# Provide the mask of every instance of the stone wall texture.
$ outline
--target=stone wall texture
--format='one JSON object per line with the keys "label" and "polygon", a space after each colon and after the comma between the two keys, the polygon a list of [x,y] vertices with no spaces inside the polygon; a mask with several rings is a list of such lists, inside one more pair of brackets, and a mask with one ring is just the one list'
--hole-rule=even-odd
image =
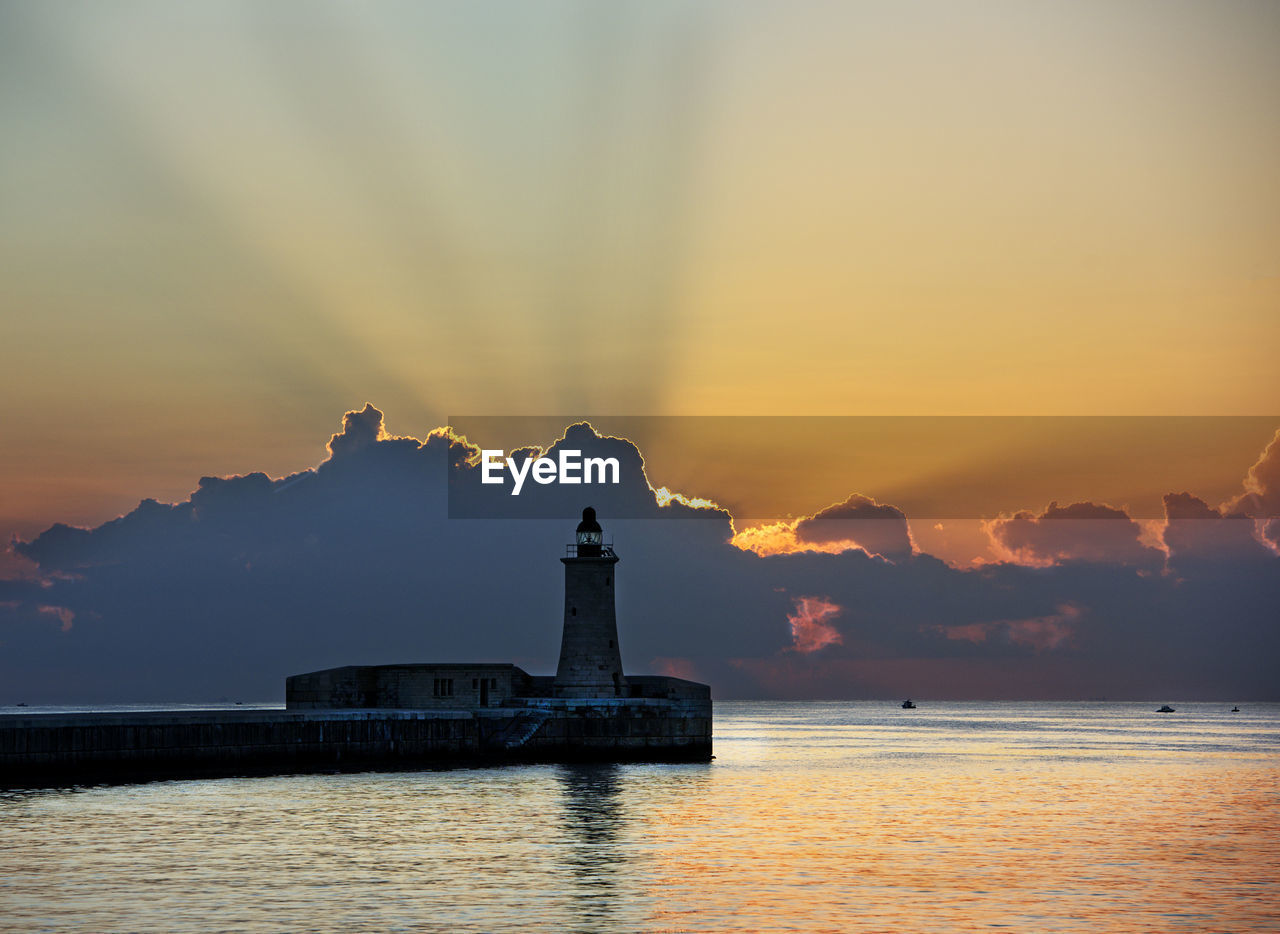
{"label": "stone wall texture", "polygon": [[523,707],[468,710],[303,710],[160,713],[0,715],[0,787],[41,787],[171,778],[308,772],[443,768],[525,761],[603,760],[608,761],[705,761],[711,758],[711,704],[709,699],[611,699],[559,701],[547,697]]}
{"label": "stone wall texture", "polygon": [[561,650],[555,680],[555,694],[564,697],[625,696],[626,689],[617,632],[614,592],[614,572],[618,559],[611,555],[599,557],[567,557],[561,559],[565,566],[565,603]]}
{"label": "stone wall texture", "polygon": [[291,676],[286,679],[286,706],[290,709],[364,708],[423,708],[468,709],[479,707],[501,707],[514,697],[529,693],[534,679],[514,664],[418,664],[341,667]]}

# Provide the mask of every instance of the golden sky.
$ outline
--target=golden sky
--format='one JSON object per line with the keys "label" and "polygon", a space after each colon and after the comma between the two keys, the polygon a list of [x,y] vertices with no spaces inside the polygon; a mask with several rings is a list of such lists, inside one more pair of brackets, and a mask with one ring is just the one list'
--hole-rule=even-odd
{"label": "golden sky", "polygon": [[[371,400],[386,412],[390,431],[421,436],[454,413],[670,415],[1275,415],[1280,397],[1280,5],[1264,2],[924,2],[481,3],[6,2],[0,8],[0,525],[29,534],[53,521],[101,522],[148,496],[183,499],[201,475],[264,470],[277,476],[318,462],[342,412]],[[1248,463],[1233,445],[1205,472],[1235,483]],[[1117,465],[1116,488],[1141,488],[1140,464]]]}

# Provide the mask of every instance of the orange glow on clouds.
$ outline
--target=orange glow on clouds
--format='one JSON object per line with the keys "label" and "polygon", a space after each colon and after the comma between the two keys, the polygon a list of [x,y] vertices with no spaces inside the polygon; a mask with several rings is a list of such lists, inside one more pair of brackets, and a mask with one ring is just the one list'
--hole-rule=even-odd
{"label": "orange glow on clouds", "polygon": [[1032,648],[1038,652],[1057,648],[1069,642],[1074,635],[1074,624],[1083,614],[1082,608],[1070,603],[1064,603],[1057,607],[1057,613],[1040,617],[1014,620],[1001,620],[950,626],[934,626],[934,630],[950,640],[981,644],[1000,633],[1008,642]]}
{"label": "orange glow on clouds", "polygon": [[[813,533],[815,519],[820,519],[841,505],[836,504],[819,510],[811,515],[752,526],[735,532],[730,543],[740,549],[753,552],[762,557],[807,552],[834,554],[858,550],[891,562],[907,556],[905,548],[898,550],[893,549],[895,526],[901,521],[901,540],[909,549],[910,539],[905,518],[893,519],[829,520],[816,526],[828,534],[826,538]],[[854,494],[851,498],[863,499],[877,509],[884,508],[871,499]]]}
{"label": "orange glow on clouds", "polygon": [[665,486],[652,489],[659,507],[665,507],[674,502],[695,509],[724,509],[719,504],[710,499],[702,497],[689,497],[681,493],[672,491]]}
{"label": "orange glow on clouds", "polygon": [[842,607],[826,599],[812,596],[802,596],[795,600],[795,613],[786,615],[791,627],[795,651],[807,654],[815,652],[830,645],[843,643],[843,637],[828,621],[841,613]]}
{"label": "orange glow on clouds", "polygon": [[59,621],[61,631],[66,632],[72,628],[75,616],[74,612],[70,609],[65,607],[54,605],[38,605],[37,610],[40,614],[53,617]]}
{"label": "orange glow on clouds", "polygon": [[694,681],[698,681],[700,677],[697,668],[690,659],[682,657],[674,657],[658,656],[651,660],[651,667],[655,673],[660,675]]}
{"label": "orange glow on clouds", "polygon": [[803,552],[815,552],[836,554],[852,550],[865,550],[855,542],[846,540],[823,542],[801,542],[795,533],[798,525],[808,516],[793,520],[782,520],[737,531],[731,540],[731,544],[740,549],[753,552],[762,557]]}

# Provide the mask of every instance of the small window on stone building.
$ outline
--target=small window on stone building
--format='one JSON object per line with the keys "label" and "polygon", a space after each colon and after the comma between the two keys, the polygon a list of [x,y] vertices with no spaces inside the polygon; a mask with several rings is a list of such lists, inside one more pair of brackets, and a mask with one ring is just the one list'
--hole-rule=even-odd
{"label": "small window on stone building", "polygon": [[447,697],[453,695],[453,679],[435,678],[433,681],[433,696],[440,697]]}
{"label": "small window on stone building", "polygon": [[611,578],[607,576],[605,582],[606,586],[609,586],[611,582]]}
{"label": "small window on stone building", "polygon": [[496,689],[497,687],[497,678],[490,678],[490,687]]}
{"label": "small window on stone building", "polygon": [[576,617],[576,607],[571,607],[570,615]]}
{"label": "small window on stone building", "polygon": [[472,686],[473,690],[478,689],[479,684],[478,679],[474,678],[472,680]]}

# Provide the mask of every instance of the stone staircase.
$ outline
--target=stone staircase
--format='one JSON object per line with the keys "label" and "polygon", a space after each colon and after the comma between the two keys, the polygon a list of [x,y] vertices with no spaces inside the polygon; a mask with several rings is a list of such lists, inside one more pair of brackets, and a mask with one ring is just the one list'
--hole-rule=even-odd
{"label": "stone staircase", "polygon": [[532,738],[551,717],[548,713],[539,711],[527,714],[521,714],[510,727],[502,741],[503,748],[510,750],[520,748]]}

